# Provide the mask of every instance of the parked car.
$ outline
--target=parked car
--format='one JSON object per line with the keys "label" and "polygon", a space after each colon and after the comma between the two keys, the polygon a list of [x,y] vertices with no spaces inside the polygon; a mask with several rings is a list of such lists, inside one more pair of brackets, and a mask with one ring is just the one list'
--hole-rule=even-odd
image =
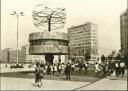
{"label": "parked car", "polygon": [[23,68],[23,65],[21,64],[11,64],[10,68]]}

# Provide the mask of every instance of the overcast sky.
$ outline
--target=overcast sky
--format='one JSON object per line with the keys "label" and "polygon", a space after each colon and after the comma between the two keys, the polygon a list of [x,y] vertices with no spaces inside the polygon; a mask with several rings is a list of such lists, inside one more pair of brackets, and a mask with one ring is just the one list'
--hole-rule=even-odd
{"label": "overcast sky", "polygon": [[84,23],[88,21],[98,24],[98,46],[103,48],[116,50],[120,49],[120,15],[127,7],[127,0],[1,0],[1,16],[2,22],[1,26],[2,40],[2,49],[7,48],[11,48],[16,49],[16,16],[13,16],[9,14],[14,11],[19,12],[23,11],[25,14],[25,16],[19,18],[19,45],[20,47],[28,43],[29,35],[29,33],[36,32],[38,32],[34,25],[33,26],[32,16],[32,12],[36,5],[37,5],[44,2],[51,1],[53,2],[51,3],[58,3],[56,4],[66,8],[66,12],[67,18],[66,23],[64,29],[61,29],[60,32],[67,32],[67,28],[71,27],[73,25],[79,25]]}

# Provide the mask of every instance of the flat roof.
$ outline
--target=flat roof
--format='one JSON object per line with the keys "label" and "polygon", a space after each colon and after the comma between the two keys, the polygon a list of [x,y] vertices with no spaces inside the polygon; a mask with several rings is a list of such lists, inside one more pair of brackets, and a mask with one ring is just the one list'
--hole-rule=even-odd
{"label": "flat roof", "polygon": [[76,28],[84,26],[88,24],[91,24],[98,25],[94,23],[87,21],[89,22],[82,23],[84,24],[76,25],[72,26],[69,28],[68,29]]}

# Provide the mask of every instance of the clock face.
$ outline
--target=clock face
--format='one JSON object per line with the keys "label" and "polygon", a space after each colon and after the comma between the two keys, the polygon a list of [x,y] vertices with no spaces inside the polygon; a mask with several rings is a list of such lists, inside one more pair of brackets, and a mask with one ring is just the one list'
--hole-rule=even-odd
{"label": "clock face", "polygon": [[51,30],[55,30],[63,28],[65,24],[66,20],[66,16],[65,9],[61,7],[59,8],[46,6],[42,4],[38,5],[37,5],[33,12],[33,22],[36,27],[42,30],[48,30],[49,25],[51,29]]}

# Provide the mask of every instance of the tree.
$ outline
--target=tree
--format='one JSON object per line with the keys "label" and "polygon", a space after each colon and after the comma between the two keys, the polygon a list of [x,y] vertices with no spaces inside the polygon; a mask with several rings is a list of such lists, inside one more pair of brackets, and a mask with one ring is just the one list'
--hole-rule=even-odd
{"label": "tree", "polygon": [[103,54],[101,57],[101,61],[103,62],[107,59],[106,58]]}
{"label": "tree", "polygon": [[117,60],[121,60],[121,54],[120,56],[119,52],[115,58]]}
{"label": "tree", "polygon": [[113,56],[112,55],[108,55],[108,60],[112,60],[113,58]]}
{"label": "tree", "polygon": [[108,59],[111,60],[115,58],[116,51],[112,51],[112,52],[109,56],[108,54]]}

